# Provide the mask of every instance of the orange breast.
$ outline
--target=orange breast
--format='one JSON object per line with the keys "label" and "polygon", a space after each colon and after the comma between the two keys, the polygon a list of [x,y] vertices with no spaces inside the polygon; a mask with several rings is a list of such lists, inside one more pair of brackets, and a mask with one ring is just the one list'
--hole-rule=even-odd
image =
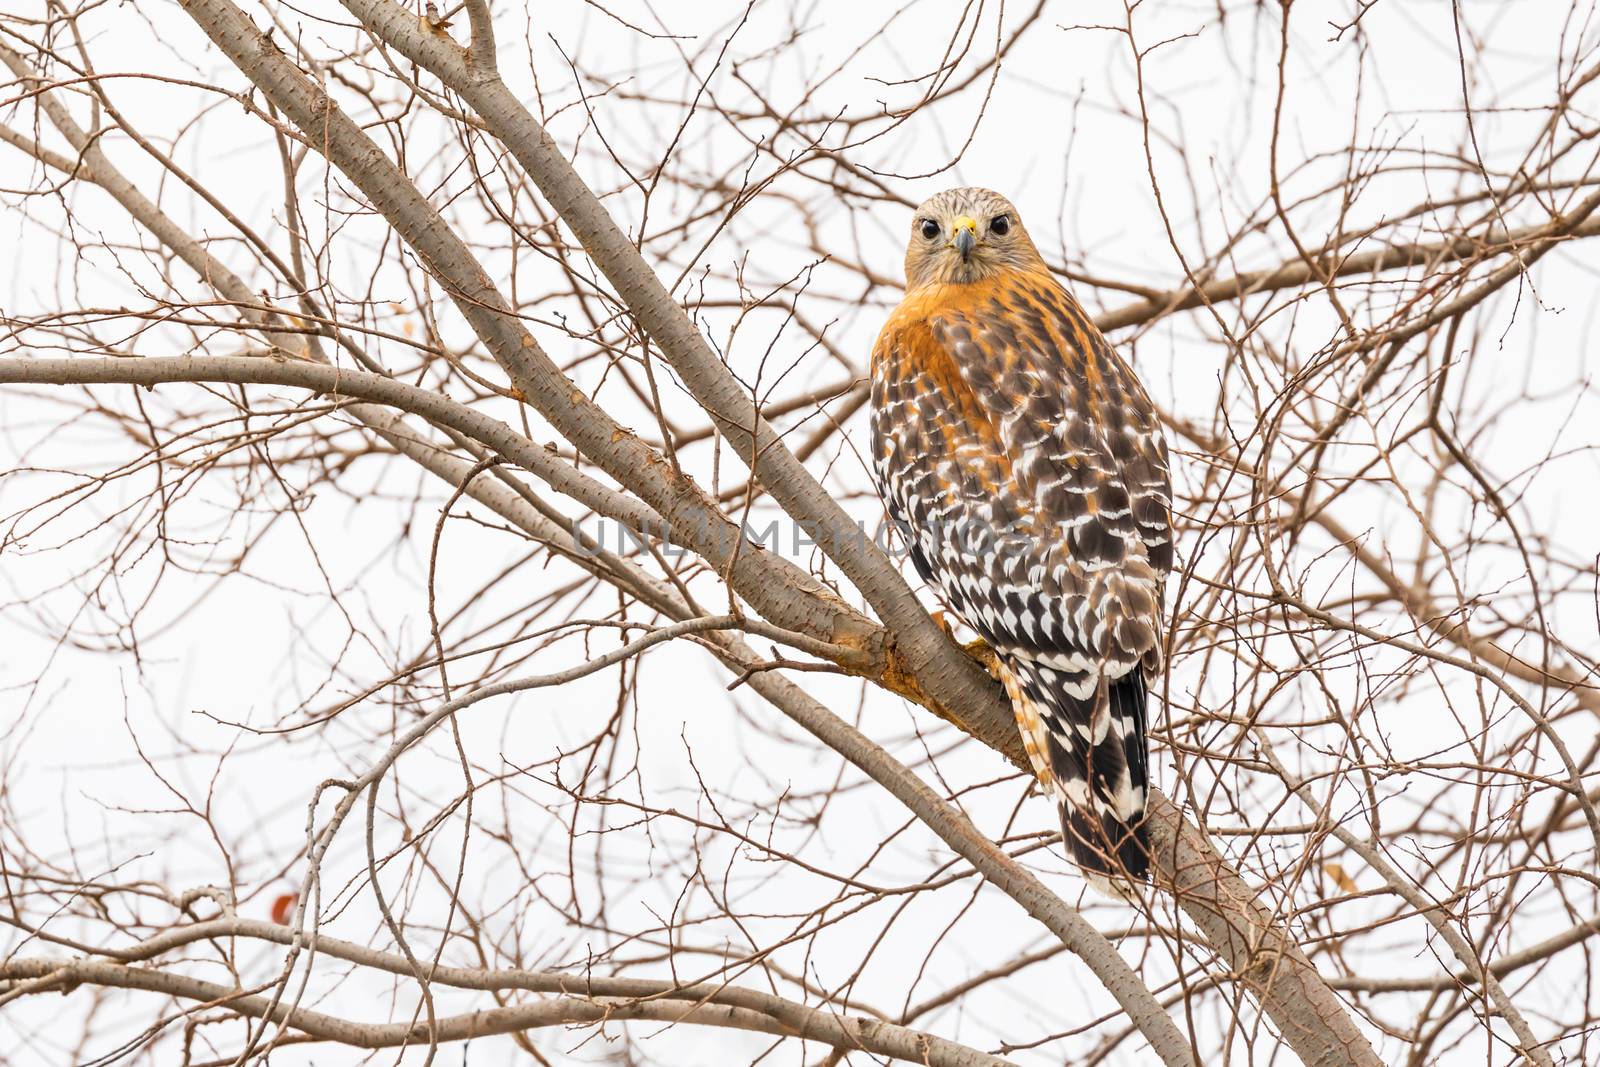
{"label": "orange breast", "polygon": [[930,429],[942,439],[944,455],[971,457],[979,461],[966,464],[968,476],[976,476],[990,492],[1001,492],[1012,480],[1012,464],[988,404],[975,394],[955,358],[935,337],[929,323],[933,318],[978,320],[980,308],[994,299],[1008,300],[1003,278],[972,283],[924,286],[908,294],[886,323],[873,354],[873,378],[883,383],[890,392],[915,403],[918,398],[937,398],[937,402],[917,404],[920,415],[936,420]]}

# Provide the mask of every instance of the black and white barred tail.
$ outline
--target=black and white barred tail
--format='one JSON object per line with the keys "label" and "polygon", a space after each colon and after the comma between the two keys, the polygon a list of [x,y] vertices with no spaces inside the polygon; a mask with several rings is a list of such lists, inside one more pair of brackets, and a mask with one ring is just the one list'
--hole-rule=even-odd
{"label": "black and white barred tail", "polygon": [[1148,786],[1146,724],[1147,687],[1137,666],[1118,678],[1093,677],[1014,657],[1007,664],[1007,685],[1036,775],[1058,801],[1066,850],[1093,887],[1114,897],[1127,897],[1127,882],[1146,880],[1149,863],[1148,835],[1144,818]]}

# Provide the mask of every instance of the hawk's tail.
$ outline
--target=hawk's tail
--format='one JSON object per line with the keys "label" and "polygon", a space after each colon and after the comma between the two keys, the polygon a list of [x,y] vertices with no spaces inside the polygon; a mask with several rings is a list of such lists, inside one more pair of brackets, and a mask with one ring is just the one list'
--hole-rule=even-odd
{"label": "hawk's tail", "polygon": [[1114,897],[1124,897],[1128,880],[1145,881],[1149,864],[1148,834],[1144,818],[1147,794],[1146,685],[1137,666],[1122,677],[1102,682],[1091,675],[1053,669],[1038,662],[1012,661],[1007,681],[1035,771],[1058,800],[1066,849],[1093,887]]}

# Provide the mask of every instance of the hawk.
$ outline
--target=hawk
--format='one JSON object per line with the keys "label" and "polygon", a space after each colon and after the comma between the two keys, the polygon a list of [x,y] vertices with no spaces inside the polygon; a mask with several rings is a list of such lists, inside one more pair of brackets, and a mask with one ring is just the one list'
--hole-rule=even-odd
{"label": "hawk", "polygon": [[872,444],[875,472],[892,520],[904,531],[915,568],[989,647],[986,659],[1007,690],[1034,771],[1043,787],[1058,799],[1066,848],[1091,885],[1124,896],[1130,880],[1146,878],[1147,693],[1161,669],[1163,586],[1173,560],[1167,445],[1148,395],[1069,292],[1053,277],[1011,203],[990,189],[960,188],[937,194],[916,210],[906,257],[907,291],[875,342],[871,364]]}

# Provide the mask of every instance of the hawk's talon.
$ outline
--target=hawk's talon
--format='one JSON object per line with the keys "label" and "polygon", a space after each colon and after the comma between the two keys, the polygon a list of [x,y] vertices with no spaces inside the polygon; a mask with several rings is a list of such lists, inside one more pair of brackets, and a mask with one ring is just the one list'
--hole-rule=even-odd
{"label": "hawk's talon", "polygon": [[1002,667],[998,654],[994,650],[985,640],[980,638],[961,645],[964,652],[982,666],[992,679],[998,682],[1003,682]]}
{"label": "hawk's talon", "polygon": [[989,644],[981,638],[968,642],[958,642],[947,613],[941,609],[930,612],[932,620],[945,636],[953,642],[959,644],[963,651],[980,665],[997,682],[1003,681],[1001,672],[1002,668],[997,654]]}

